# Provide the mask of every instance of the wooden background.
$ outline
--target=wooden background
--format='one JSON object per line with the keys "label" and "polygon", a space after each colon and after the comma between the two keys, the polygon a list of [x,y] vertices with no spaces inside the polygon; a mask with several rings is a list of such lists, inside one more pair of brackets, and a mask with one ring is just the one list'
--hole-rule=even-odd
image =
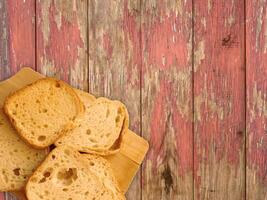
{"label": "wooden background", "polygon": [[[128,200],[190,200],[195,199],[228,200],[267,200],[267,0],[64,0],[0,0],[0,79],[4,80],[14,74],[23,66],[30,66],[40,72],[49,76],[55,76],[69,82],[73,86],[86,90],[97,96],[104,96],[123,101],[128,107],[131,119],[131,129],[149,140],[151,148],[144,163],[127,194]],[[1,194],[0,199],[13,199],[8,194]]]}

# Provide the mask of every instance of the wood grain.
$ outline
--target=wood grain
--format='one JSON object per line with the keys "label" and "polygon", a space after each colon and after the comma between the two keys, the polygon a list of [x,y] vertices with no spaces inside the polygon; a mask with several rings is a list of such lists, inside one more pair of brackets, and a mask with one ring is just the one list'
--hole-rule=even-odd
{"label": "wood grain", "polygon": [[34,0],[23,1],[19,1],[13,0],[8,1],[0,0],[0,36],[1,40],[0,45],[0,79],[4,79],[12,75],[17,72],[20,68],[24,66],[35,67],[35,13]]}
{"label": "wood grain", "polygon": [[194,163],[195,171],[194,175],[195,191],[194,195],[196,199],[214,199],[218,200],[233,199],[245,199],[245,69],[244,56],[245,52],[244,45],[244,2],[228,0],[222,1],[205,0],[203,1],[195,1],[194,14],[194,101],[194,130],[195,134],[194,143]]}
{"label": "wood grain", "polygon": [[[104,0],[100,1],[96,0],[89,0],[88,15],[89,13],[89,92],[97,96],[103,96],[120,100],[125,103],[128,109],[130,117],[130,129],[137,133],[140,133],[140,61],[140,4],[139,0],[130,0],[132,1],[122,0],[114,1]],[[139,171],[127,193],[127,200],[135,199],[137,200],[141,198],[140,173]]]}
{"label": "wood grain", "polygon": [[68,82],[73,86],[86,90],[88,89],[88,78],[87,45],[87,1],[80,0],[74,1],[69,1],[51,0],[43,1],[37,0],[36,4],[37,26],[37,67],[38,71],[45,75],[52,76],[62,79]]}
{"label": "wood grain", "polygon": [[246,119],[247,127],[247,200],[260,200],[267,199],[267,121],[267,53],[267,0],[261,0],[257,1],[255,0],[247,1],[246,2],[246,15],[247,19],[246,28],[246,37],[247,77],[246,81],[247,89],[247,121]]}
{"label": "wood grain", "polygon": [[[0,0],[0,40],[1,38],[0,47],[0,80],[3,80],[11,76],[17,72],[21,67],[26,66],[30,67],[35,68],[35,4],[34,0],[20,1],[12,0],[8,1]],[[14,200],[13,196],[7,193],[0,193],[0,199],[10,200]]]}
{"label": "wood grain", "polygon": [[142,179],[142,198],[148,200],[163,199],[180,199],[184,200],[193,198],[193,152],[192,117],[192,29],[192,6],[191,1],[161,1],[147,0],[142,2],[142,15],[141,17],[142,37],[142,132],[144,137],[150,141],[150,150],[143,170]]}

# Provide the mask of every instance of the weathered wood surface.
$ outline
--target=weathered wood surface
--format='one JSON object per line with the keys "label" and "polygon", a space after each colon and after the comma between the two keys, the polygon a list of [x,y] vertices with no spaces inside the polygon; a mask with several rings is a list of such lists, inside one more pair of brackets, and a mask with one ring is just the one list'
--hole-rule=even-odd
{"label": "weathered wood surface", "polygon": [[194,176],[195,190],[195,199],[213,199],[220,200],[231,199],[240,200],[245,198],[245,91],[245,68],[244,57],[245,53],[244,38],[244,2],[228,0],[222,1],[215,1],[205,0],[203,1],[195,1],[194,16],[194,119],[194,160],[195,172]]}
{"label": "weathered wood surface", "polygon": [[267,0],[246,0],[246,6],[246,57],[247,63],[246,67],[247,75],[246,83],[247,93],[247,191],[247,200],[267,200]]}
{"label": "weathered wood surface", "polygon": [[[131,129],[149,139],[151,148],[146,160],[127,194],[127,199],[217,199],[237,199],[262,200],[267,199],[267,127],[267,35],[267,0],[227,0],[223,1],[213,0],[119,0],[115,1],[103,0],[79,0],[73,1],[51,0],[42,1],[38,0],[0,0],[0,80],[4,79],[14,74],[23,66],[30,66],[49,76],[56,76],[79,88],[89,91],[97,96],[104,96],[123,101],[129,109],[131,122]],[[0,199],[12,200],[11,195],[0,193]]]}
{"label": "weathered wood surface", "polygon": [[150,200],[161,199],[192,199],[193,195],[193,144],[192,121],[192,15],[192,6],[191,1],[163,1],[143,0],[141,5],[142,49],[142,116],[142,132],[144,137],[150,141],[150,149],[142,173],[142,199]]}
{"label": "weathered wood surface", "polygon": [[88,49],[87,38],[87,1],[80,0],[72,1],[50,0],[43,1],[37,0],[36,3],[36,11],[37,33],[36,39],[37,47],[36,45],[37,66],[37,70],[43,74],[50,76],[55,76],[68,82],[73,86],[86,90],[88,89],[88,70],[87,53]]}
{"label": "weathered wood surface", "polygon": [[[118,99],[125,103],[128,108],[130,119],[130,129],[137,133],[141,133],[140,114],[141,114],[140,93],[141,56],[140,51],[140,0],[133,0],[129,1],[123,0],[112,1],[108,0],[89,0],[88,12],[89,28],[89,92],[97,96],[105,96],[114,99]],[[139,172],[136,176],[127,194],[127,199],[131,200],[136,200],[141,199],[141,173]]]}
{"label": "weathered wood surface", "polygon": [[[33,0],[22,1],[10,0],[11,1],[0,0],[0,80],[2,80],[9,77],[18,71],[21,67],[26,66],[30,67],[35,68],[35,1]],[[7,193],[0,193],[0,200],[4,199],[7,200],[14,200],[13,196]]]}

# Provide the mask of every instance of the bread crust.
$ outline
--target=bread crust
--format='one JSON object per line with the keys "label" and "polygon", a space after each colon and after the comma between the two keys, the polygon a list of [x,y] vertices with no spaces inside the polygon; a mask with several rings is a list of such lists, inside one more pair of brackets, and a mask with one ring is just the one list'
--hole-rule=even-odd
{"label": "bread crust", "polygon": [[[25,137],[26,133],[18,126],[16,121],[13,119],[11,114],[9,110],[8,111],[8,106],[12,100],[12,99],[17,97],[20,94],[26,91],[30,88],[37,84],[44,82],[57,83],[64,87],[73,98],[74,98],[77,110],[77,116],[75,117],[81,117],[79,116],[83,115],[85,109],[83,104],[80,99],[76,93],[68,84],[63,81],[52,78],[42,78],[16,91],[15,92],[10,94],[6,99],[3,106],[4,110],[4,112],[7,116],[12,125],[17,131],[20,136],[23,140],[24,141],[33,147],[39,149],[43,149],[48,147],[48,145],[35,144],[34,141],[31,140]],[[58,133],[57,131],[58,136],[55,140],[66,133],[71,130],[75,127],[74,121],[71,121],[63,127]],[[49,144],[50,145],[53,143]]]}

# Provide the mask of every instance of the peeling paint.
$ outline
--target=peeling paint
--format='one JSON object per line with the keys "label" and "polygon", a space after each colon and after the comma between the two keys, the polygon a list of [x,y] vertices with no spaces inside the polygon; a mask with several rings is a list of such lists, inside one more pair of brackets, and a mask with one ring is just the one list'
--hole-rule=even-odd
{"label": "peeling paint", "polygon": [[194,54],[195,59],[194,72],[197,72],[200,66],[202,60],[205,59],[205,40],[204,42],[203,40],[199,42]]}
{"label": "peeling paint", "polygon": [[259,116],[267,117],[267,96],[266,92],[267,91],[263,92],[257,89],[257,85],[255,84],[253,88],[253,94],[252,92],[253,97],[252,104],[252,110],[250,110],[252,115],[252,118],[256,118],[256,112],[258,117]]}

